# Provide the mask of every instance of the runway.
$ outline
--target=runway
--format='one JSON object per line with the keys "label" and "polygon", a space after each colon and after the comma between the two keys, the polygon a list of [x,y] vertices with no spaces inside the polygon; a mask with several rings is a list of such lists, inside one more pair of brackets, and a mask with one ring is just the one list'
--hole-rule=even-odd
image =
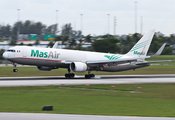
{"label": "runway", "polygon": [[[0,86],[2,87],[17,86],[38,86],[55,85],[59,85],[63,84],[68,85],[78,85],[83,84],[81,85],[92,84],[120,84],[141,83],[175,83],[175,74],[169,74],[167,75],[120,75],[96,76],[95,78],[89,79],[85,79],[84,76],[76,76],[75,78],[69,79],[65,79],[64,76],[60,76],[38,77],[0,77]],[[33,113],[0,113],[0,119],[7,120],[13,120],[41,120],[90,120],[88,119],[95,120],[174,120],[175,118],[171,117],[144,117],[124,116],[110,116],[90,115],[83,115],[63,114],[53,114]]]}
{"label": "runway", "polygon": [[0,85],[1,87],[16,86],[38,86],[55,85],[59,85],[63,84],[68,85],[77,85],[96,84],[121,84],[140,83],[175,83],[175,74],[170,74],[166,75],[114,75],[96,76],[95,78],[89,79],[85,79],[84,76],[76,76],[75,78],[69,79],[65,79],[65,77],[64,76],[60,76],[40,77],[0,77]]}
{"label": "runway", "polygon": [[65,114],[51,114],[35,113],[0,113],[0,119],[5,120],[174,120],[175,118],[167,117],[144,117],[128,116],[110,116],[94,115],[81,115]]}

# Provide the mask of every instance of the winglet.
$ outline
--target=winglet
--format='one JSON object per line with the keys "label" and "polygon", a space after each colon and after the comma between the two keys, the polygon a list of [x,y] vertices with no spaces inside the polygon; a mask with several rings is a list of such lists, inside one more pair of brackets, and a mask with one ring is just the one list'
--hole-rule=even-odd
{"label": "winglet", "polygon": [[155,57],[160,55],[165,47],[166,45],[166,43],[164,43],[157,52],[153,55],[150,57]]}
{"label": "winglet", "polygon": [[58,44],[58,40],[57,43],[56,41],[52,48],[57,48]]}

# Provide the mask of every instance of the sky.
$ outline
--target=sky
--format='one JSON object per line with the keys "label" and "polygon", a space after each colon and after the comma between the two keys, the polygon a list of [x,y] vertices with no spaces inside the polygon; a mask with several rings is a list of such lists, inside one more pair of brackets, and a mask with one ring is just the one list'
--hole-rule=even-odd
{"label": "sky", "polygon": [[[0,10],[0,24],[4,25],[8,24],[12,25],[19,20],[22,21],[31,20],[37,22],[41,22],[44,24],[49,25],[53,24],[58,23],[58,29],[61,30],[61,28],[64,24],[71,23],[74,30],[82,30],[84,35],[89,35],[87,34],[96,35],[103,35],[109,33],[114,35],[114,17],[116,17],[116,35],[129,34],[135,33],[135,32],[144,34],[146,32],[150,29],[156,29],[157,33],[159,31],[167,36],[175,32],[175,0],[115,0],[0,0],[1,5]],[[137,18],[135,21],[135,15],[136,11],[135,8],[137,8]],[[20,11],[16,10],[20,8]]]}

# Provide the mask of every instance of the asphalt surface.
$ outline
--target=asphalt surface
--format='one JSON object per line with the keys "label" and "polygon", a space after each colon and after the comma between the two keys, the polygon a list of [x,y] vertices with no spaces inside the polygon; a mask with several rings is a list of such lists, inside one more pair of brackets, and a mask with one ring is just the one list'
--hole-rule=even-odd
{"label": "asphalt surface", "polygon": [[174,120],[175,118],[167,117],[143,117],[127,116],[108,116],[92,115],[81,115],[65,114],[51,114],[35,113],[0,113],[0,120]]}
{"label": "asphalt surface", "polygon": [[97,76],[94,78],[90,79],[86,79],[82,76],[76,76],[75,78],[71,79],[67,79],[63,76],[59,76],[43,77],[0,77],[0,85],[1,87],[12,86],[34,86],[53,85],[59,85],[63,84],[68,85],[75,85],[98,84],[120,84],[139,83],[175,83],[175,74],[170,74],[172,75],[115,75],[101,76]]}
{"label": "asphalt surface", "polygon": [[[170,74],[172,75],[119,75],[97,76],[94,78],[90,79],[86,79],[85,80],[83,76],[76,76],[75,78],[71,79],[66,79],[62,76],[40,77],[0,77],[0,86],[2,87],[15,86],[33,86],[54,85],[59,85],[63,84],[68,85],[74,85],[85,84],[83,85],[90,84],[119,84],[140,83],[175,83],[175,74]],[[145,117],[125,116],[110,116],[90,115],[83,115],[63,114],[52,114],[32,113],[0,113],[0,120],[175,120],[175,118],[171,117]]]}

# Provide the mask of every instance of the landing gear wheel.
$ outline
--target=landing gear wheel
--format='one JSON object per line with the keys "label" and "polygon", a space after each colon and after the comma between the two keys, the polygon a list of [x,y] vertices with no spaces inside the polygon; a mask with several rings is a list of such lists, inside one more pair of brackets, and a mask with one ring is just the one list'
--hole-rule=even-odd
{"label": "landing gear wheel", "polygon": [[66,72],[65,77],[68,78],[74,78],[75,74],[73,73],[69,73],[67,74]]}
{"label": "landing gear wheel", "polygon": [[90,74],[91,77],[95,77],[95,75],[94,74]]}
{"label": "landing gear wheel", "polygon": [[91,78],[89,76],[89,75],[86,74],[85,77],[87,79]]}
{"label": "landing gear wheel", "polygon": [[90,79],[92,77],[88,74],[86,74],[85,77],[86,79]]}
{"label": "landing gear wheel", "polygon": [[91,78],[96,76],[93,74],[86,74],[85,77],[86,79],[90,79]]}
{"label": "landing gear wheel", "polygon": [[13,69],[13,72],[18,72],[18,70],[17,69]]}
{"label": "landing gear wheel", "polygon": [[74,78],[75,74],[74,73],[70,73],[71,69],[70,71],[70,68],[68,68],[68,73],[65,74],[65,78]]}
{"label": "landing gear wheel", "polygon": [[68,74],[66,72],[65,77],[66,78],[68,78]]}
{"label": "landing gear wheel", "polygon": [[70,73],[71,77],[73,77],[74,79],[75,74],[74,73]]}

